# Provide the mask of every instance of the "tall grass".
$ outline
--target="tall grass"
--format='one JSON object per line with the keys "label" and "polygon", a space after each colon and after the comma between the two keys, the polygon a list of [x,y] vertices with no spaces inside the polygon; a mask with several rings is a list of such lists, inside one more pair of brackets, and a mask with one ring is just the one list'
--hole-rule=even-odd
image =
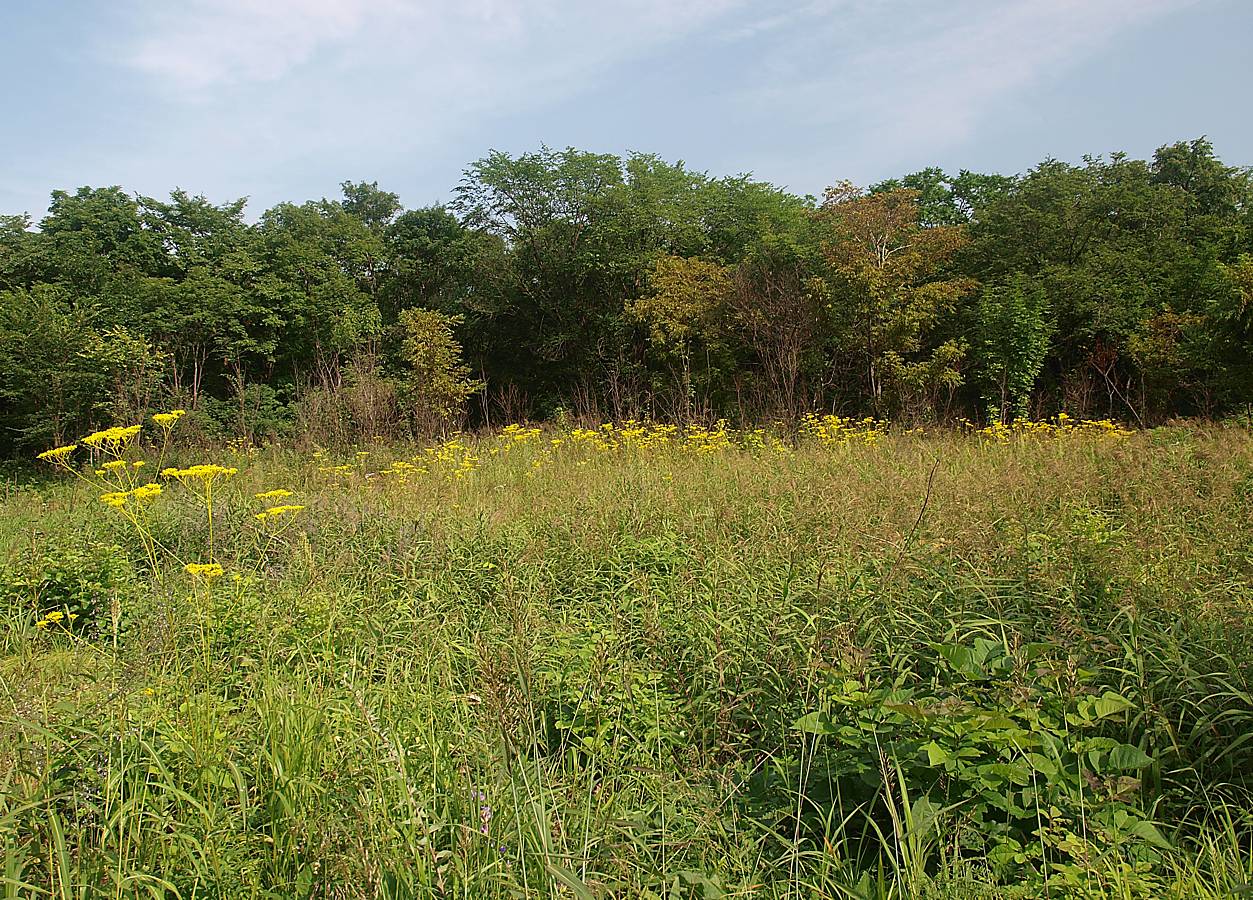
{"label": "tall grass", "polygon": [[[170,485],[146,515],[151,545],[81,482],[57,476],[10,484],[0,507],[0,839],[0,880],[6,896],[113,897],[1233,897],[1253,884],[1253,633],[1253,443],[1247,430],[1188,427],[1123,436],[861,433],[851,441],[738,437],[644,442],[520,431],[433,448],[376,447],[342,457],[285,450],[175,454],[174,465],[211,461],[240,470],[214,489],[214,544],[226,575],[206,583],[172,561],[209,561],[205,509]],[[302,511],[258,522],[255,494],[286,487]],[[77,619],[46,622],[54,609],[76,610]]]}

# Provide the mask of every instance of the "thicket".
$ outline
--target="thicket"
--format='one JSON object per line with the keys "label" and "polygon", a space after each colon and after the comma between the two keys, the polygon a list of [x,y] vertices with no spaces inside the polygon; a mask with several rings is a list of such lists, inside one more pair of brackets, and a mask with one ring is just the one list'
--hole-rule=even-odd
{"label": "thicket", "polygon": [[113,421],[129,421],[154,403],[189,409],[188,430],[250,439],[308,431],[325,441],[431,432],[467,420],[477,424],[568,415],[599,419],[793,421],[806,410],[917,420],[1000,420],[1057,413],[1149,423],[1181,415],[1245,414],[1253,391],[1253,189],[1249,171],[1224,165],[1204,138],[1162,147],[1146,162],[1115,153],[1073,165],[1051,159],[1016,177],[928,169],[862,190],[841,182],[818,198],[800,197],[748,177],[714,178],[650,155],[615,156],[549,148],[515,157],[496,151],[468,167],[450,205],[404,211],[397,197],[372,183],[344,183],[342,200],[277,205],[249,224],[243,199],[220,205],[178,190],[166,201],[129,195],[118,187],[56,191],[37,230],[26,216],[0,217],[0,452],[41,448]]}

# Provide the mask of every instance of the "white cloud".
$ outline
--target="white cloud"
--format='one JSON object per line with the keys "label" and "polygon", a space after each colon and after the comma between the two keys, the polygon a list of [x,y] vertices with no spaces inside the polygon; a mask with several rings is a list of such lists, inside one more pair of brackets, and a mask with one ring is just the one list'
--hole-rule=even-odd
{"label": "white cloud", "polygon": [[970,140],[1000,105],[1098,51],[1123,32],[1194,4],[1198,0],[967,0],[963,2],[849,6],[839,15],[822,8],[810,21],[805,37],[765,56],[759,63],[757,84],[741,93],[742,101],[760,113],[803,124],[801,132],[840,134],[840,149],[859,163],[867,158],[904,159],[920,147],[930,153]]}
{"label": "white cloud", "polygon": [[199,0],[173,5],[155,0],[136,0],[133,41],[120,47],[124,62],[154,77],[163,88],[199,94],[225,86],[278,80],[298,70],[316,54],[339,56],[354,67],[391,63],[402,78],[405,71],[437,71],[442,64],[463,72],[471,64],[487,79],[526,76],[529,69],[548,70],[556,63],[568,69],[610,65],[642,47],[663,43],[726,12],[744,0],[631,0],[608,7],[571,0]]}
{"label": "white cloud", "polygon": [[[339,177],[367,177],[420,185],[416,202],[432,201],[455,183],[457,166],[490,148],[569,140],[611,150],[615,139],[646,150],[667,147],[698,165],[727,173],[751,169],[801,190],[816,190],[833,176],[890,171],[980,136],[998,110],[1138,25],[1188,5],[1195,0],[622,0],[292,0],[124,0],[125,34],[101,33],[108,61],[140,74],[119,145],[96,149],[91,178],[158,193],[170,185],[256,195],[261,204],[333,190]],[[543,115],[557,108],[568,111],[559,122]],[[610,115],[603,112],[608,102],[623,104]]]}
{"label": "white cloud", "polygon": [[138,16],[138,39],[125,50],[127,62],[171,87],[198,90],[225,83],[279,78],[307,59],[322,45],[351,39],[376,6],[365,0],[195,0],[186,4],[142,4]]}

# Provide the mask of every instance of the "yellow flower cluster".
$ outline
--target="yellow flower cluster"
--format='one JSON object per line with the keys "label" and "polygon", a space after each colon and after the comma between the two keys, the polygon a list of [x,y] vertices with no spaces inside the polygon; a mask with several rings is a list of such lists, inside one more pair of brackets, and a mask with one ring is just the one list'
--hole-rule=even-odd
{"label": "yellow flower cluster", "polygon": [[205,579],[207,581],[220,577],[224,574],[223,566],[217,563],[188,563],[183,567],[186,572],[196,577]]}
{"label": "yellow flower cluster", "polygon": [[977,435],[1007,444],[1014,438],[1062,438],[1083,435],[1093,435],[1101,438],[1118,439],[1131,435],[1131,431],[1108,419],[1089,420],[1085,419],[1074,419],[1061,412],[1053,421],[1038,421],[1019,419],[1007,424],[997,422],[982,428],[977,428],[967,420],[963,420],[963,424]]}
{"label": "yellow flower cluster", "polygon": [[511,424],[504,427],[498,435],[508,444],[523,444],[532,442],[538,439],[541,433],[541,429],[537,427],[529,427],[518,424]]}
{"label": "yellow flower cluster", "polygon": [[279,505],[269,507],[262,512],[255,514],[255,518],[262,521],[287,515],[293,515],[305,509],[305,505]]}
{"label": "yellow flower cluster", "polygon": [[101,495],[100,502],[115,508],[122,508],[132,501],[138,504],[150,502],[162,493],[161,485],[154,483],[149,483],[127,491],[108,492]]}
{"label": "yellow flower cluster", "polygon": [[289,497],[293,496],[293,492],[285,489],[276,489],[261,493],[254,494],[256,499],[264,501],[285,499]]}
{"label": "yellow flower cluster", "polygon": [[741,442],[744,449],[756,453],[772,453],[782,455],[792,454],[794,450],[775,433],[769,433],[765,428],[758,428],[741,436]]}
{"label": "yellow flower cluster", "polygon": [[77,443],[59,447],[45,451],[37,455],[37,459],[68,468],[68,460],[71,455],[77,448]]}
{"label": "yellow flower cluster", "polygon": [[184,469],[168,468],[162,470],[161,475],[164,477],[177,479],[185,484],[189,481],[197,480],[207,484],[220,477],[231,477],[238,473],[238,469],[233,467],[225,467],[213,464],[199,464]]}
{"label": "yellow flower cluster", "polygon": [[153,421],[162,428],[167,431],[173,428],[181,418],[185,415],[186,411],[182,409],[174,409],[167,413],[157,413],[152,416]]}
{"label": "yellow flower cluster", "polygon": [[[670,445],[679,432],[678,426],[659,424],[642,424],[634,420],[627,420],[618,428],[618,433],[621,443],[624,447],[646,451]],[[612,425],[609,432],[612,433]]]}
{"label": "yellow flower cluster", "polygon": [[799,429],[802,436],[816,440],[825,446],[843,446],[855,443],[874,444],[886,434],[886,424],[871,417],[860,419],[830,415],[817,416],[811,413],[803,418]]}
{"label": "yellow flower cluster", "polygon": [[574,428],[569,435],[571,441],[574,445],[600,452],[606,452],[618,449],[619,443],[615,440],[614,427],[610,422],[597,429]]}
{"label": "yellow flower cluster", "polygon": [[142,426],[138,425],[115,427],[95,432],[80,439],[81,443],[89,448],[113,455],[117,455],[140,433]]}
{"label": "yellow flower cluster", "polygon": [[49,612],[35,623],[36,627],[45,630],[55,624],[64,622],[67,626],[80,616],[75,613],[68,613],[58,610],[54,610]]}
{"label": "yellow flower cluster", "polygon": [[426,448],[423,457],[415,457],[415,459],[421,459],[432,469],[437,469],[447,472],[456,478],[463,478],[475,471],[479,466],[481,457],[457,437],[453,437],[437,447]]}
{"label": "yellow flower cluster", "polygon": [[700,456],[704,456],[736,449],[736,445],[727,429],[727,422],[719,420],[713,428],[707,428],[696,426],[689,426],[685,435],[684,447]]}

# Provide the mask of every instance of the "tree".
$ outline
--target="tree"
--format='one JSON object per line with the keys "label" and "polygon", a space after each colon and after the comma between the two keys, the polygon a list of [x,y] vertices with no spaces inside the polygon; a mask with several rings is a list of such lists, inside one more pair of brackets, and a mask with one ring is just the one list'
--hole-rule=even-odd
{"label": "tree", "polygon": [[869,189],[869,193],[886,193],[903,189],[917,191],[918,221],[924,227],[965,224],[975,219],[979,211],[1011,190],[1015,182],[1013,177],[994,174],[981,174],[962,169],[956,177],[947,176],[941,168],[931,167],[902,177],[877,183]]}
{"label": "tree", "polygon": [[1027,415],[1030,395],[1044,363],[1054,325],[1050,317],[1047,298],[1041,286],[1025,275],[1018,274],[999,282],[987,285],[980,292],[975,310],[975,355],[982,386],[982,396],[989,419],[1005,423]]}
{"label": "tree", "polygon": [[402,376],[400,381],[402,398],[406,404],[411,418],[419,432],[430,433],[443,429],[463,415],[467,399],[484,388],[484,382],[470,378],[470,370],[461,361],[461,348],[453,331],[460,319],[433,310],[409,307],[400,314]]}
{"label": "tree", "polygon": [[79,295],[102,296],[124,292],[126,283],[143,276],[162,276],[171,274],[171,268],[160,238],[144,225],[139,202],[116,186],[97,189],[83,187],[73,194],[53,190],[48,213],[40,224],[40,236],[34,247],[38,280],[64,285]]}
{"label": "tree", "polygon": [[508,250],[501,289],[508,297],[496,326],[510,337],[510,353],[502,361],[515,377],[552,398],[596,377],[613,349],[623,315],[621,295],[609,289],[607,273],[613,266],[602,243],[592,235],[601,220],[597,214],[611,188],[622,183],[621,162],[614,156],[567,150],[558,152],[546,149],[514,158],[497,151],[469,166],[458,188],[455,206],[470,226],[498,236]]}
{"label": "tree", "polygon": [[865,194],[847,182],[828,189],[818,216],[826,228],[825,254],[831,267],[848,349],[860,358],[867,396],[875,415],[903,408],[910,388],[930,395],[943,388],[950,396],[960,383],[961,344],[953,339],[931,349],[926,346],[927,337],[942,316],[953,311],[959,301],[974,290],[974,282],[951,271],[948,266],[967,241],[963,226],[922,226],[916,190],[904,189]]}
{"label": "tree", "polygon": [[[373,346],[381,336],[381,317],[378,310],[382,260],[385,254],[382,238],[339,204],[323,200],[299,205],[281,204],[264,213],[259,225],[257,251],[262,268],[254,286],[260,302],[282,329],[273,346],[277,361],[296,377],[311,370],[317,381],[328,388],[340,384],[342,362],[365,345]],[[264,355],[271,345],[260,341],[238,344],[235,350]]]}
{"label": "tree", "polygon": [[731,307],[738,334],[753,352],[758,376],[753,409],[740,412],[795,421],[810,404],[805,382],[818,368],[827,323],[828,289],[818,273],[815,246],[806,233],[796,232],[762,235],[736,268]]}
{"label": "tree", "polygon": [[650,345],[676,372],[680,397],[679,413],[685,420],[692,417],[696,391],[692,375],[692,356],[697,345],[706,349],[706,374],[710,368],[709,360],[722,336],[734,282],[733,273],[724,266],[697,258],[663,255],[655,260],[648,291],[628,303],[627,309],[630,316],[648,330]]}
{"label": "tree", "polygon": [[25,215],[0,215],[0,290],[12,290],[29,285],[31,281],[30,258],[33,247],[39,236],[30,230],[30,218]]}
{"label": "tree", "polygon": [[116,417],[130,418],[145,406],[159,378],[164,360],[147,342],[120,327],[94,328],[92,310],[75,304],[67,288],[39,284],[30,290],[0,292],[0,446],[7,450],[64,444],[102,424],[112,424]]}
{"label": "tree", "polygon": [[346,181],[341,183],[343,198],[341,205],[347,213],[357,218],[376,234],[381,234],[394,220],[403,209],[397,194],[379,189],[377,182],[356,182]]}

